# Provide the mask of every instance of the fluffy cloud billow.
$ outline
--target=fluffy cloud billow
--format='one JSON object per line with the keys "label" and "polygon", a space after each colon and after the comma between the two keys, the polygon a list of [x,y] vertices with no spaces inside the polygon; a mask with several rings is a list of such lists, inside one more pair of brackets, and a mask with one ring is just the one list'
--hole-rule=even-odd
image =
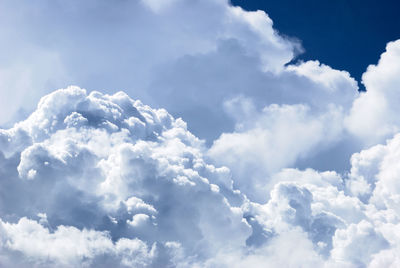
{"label": "fluffy cloud billow", "polygon": [[283,169],[264,182],[265,203],[257,203],[243,193],[251,191],[242,184],[235,185],[236,179],[227,167],[211,165],[206,159],[208,150],[204,143],[188,131],[185,123],[180,119],[175,119],[163,109],[154,109],[130,98],[122,92],[111,95],[86,91],[77,87],[68,87],[54,92],[42,98],[36,110],[26,119],[0,132],[1,151],[0,262],[3,266],[69,267],[73,266],[96,267],[235,267],[272,265],[352,267],[398,263],[396,251],[399,246],[396,231],[400,225],[398,203],[399,188],[396,183],[398,135],[385,145],[379,145],[353,155],[351,172],[344,177],[334,171],[320,172],[313,170]]}
{"label": "fluffy cloud billow", "polygon": [[361,137],[365,143],[370,145],[379,142],[383,141],[399,131],[399,120],[396,114],[398,113],[399,86],[400,58],[400,40],[387,43],[386,50],[382,55],[377,65],[370,65],[367,70],[363,75],[363,82],[367,88],[367,92],[361,95],[355,100],[349,117],[346,122],[350,131],[356,135]]}
{"label": "fluffy cloud billow", "polygon": [[182,0],[142,0],[113,3],[106,1],[41,1],[20,3],[4,0],[0,6],[5,12],[0,21],[6,27],[0,28],[0,48],[11,52],[0,62],[0,123],[9,122],[0,131],[0,267],[15,267],[397,267],[400,263],[400,186],[398,182],[400,142],[398,107],[400,41],[389,42],[377,65],[371,65],[362,76],[367,92],[359,93],[357,83],[347,71],[334,69],[318,61],[296,61],[296,55],[302,51],[300,41],[279,35],[265,11],[248,12],[223,0],[188,1]]}
{"label": "fluffy cloud billow", "polygon": [[[164,110],[154,110],[138,101],[133,101],[123,92],[110,96],[95,92],[88,95],[81,88],[71,87],[43,97],[37,109],[28,119],[1,133],[2,162],[1,177],[1,238],[2,255],[6,265],[22,259],[17,253],[25,257],[24,265],[59,265],[63,266],[98,265],[102,258],[116,266],[173,266],[179,258],[188,257],[185,261],[197,261],[210,258],[217,251],[223,248],[228,238],[232,248],[241,248],[251,233],[251,227],[244,221],[240,205],[245,198],[238,192],[233,191],[229,169],[207,164],[202,158],[203,143],[186,130],[186,125],[181,119],[175,120]],[[21,136],[27,144],[20,144]],[[13,145],[19,142],[19,148]]]}

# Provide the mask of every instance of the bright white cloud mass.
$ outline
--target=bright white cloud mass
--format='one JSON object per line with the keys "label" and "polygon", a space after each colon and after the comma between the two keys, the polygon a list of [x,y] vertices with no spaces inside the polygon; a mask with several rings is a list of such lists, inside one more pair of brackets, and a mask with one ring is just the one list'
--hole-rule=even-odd
{"label": "bright white cloud mass", "polygon": [[400,263],[400,144],[400,40],[388,44],[378,63],[369,67],[362,76],[367,92],[359,93],[357,83],[348,72],[334,69],[317,61],[293,62],[302,49],[299,41],[279,34],[272,26],[272,20],[263,11],[249,12],[233,6],[226,0],[59,1],[0,1],[1,15],[0,49],[9,53],[0,55],[0,121],[4,126],[0,131],[0,267],[398,267]]}

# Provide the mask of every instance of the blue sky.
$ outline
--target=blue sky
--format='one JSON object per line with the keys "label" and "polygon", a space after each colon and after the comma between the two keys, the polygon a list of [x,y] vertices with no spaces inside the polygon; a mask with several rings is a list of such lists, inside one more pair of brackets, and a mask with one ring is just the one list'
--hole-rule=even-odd
{"label": "blue sky", "polygon": [[[400,36],[398,32],[397,5],[392,2],[323,1],[259,2],[247,1],[243,9],[227,0],[86,0],[47,0],[27,1],[0,0],[0,204],[0,267],[211,267],[400,267],[400,117]],[[359,82],[364,84],[366,92],[360,92]]]}
{"label": "blue sky", "polygon": [[348,70],[359,82],[367,66],[378,61],[380,55],[385,48],[387,42],[397,39],[400,35],[400,21],[398,16],[399,2],[394,0],[375,1],[371,0],[364,1],[358,0],[321,1],[313,0],[297,1],[287,0],[281,1],[233,0],[232,3],[248,10],[265,10],[273,20],[275,26],[281,33],[301,40],[305,51],[299,58],[306,60],[318,60],[337,69]]}

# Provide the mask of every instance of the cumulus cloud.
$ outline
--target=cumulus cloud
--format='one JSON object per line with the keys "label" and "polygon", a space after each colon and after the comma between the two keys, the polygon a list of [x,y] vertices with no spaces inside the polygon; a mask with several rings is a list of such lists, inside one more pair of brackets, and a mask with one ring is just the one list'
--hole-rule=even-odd
{"label": "cumulus cloud", "polygon": [[[248,12],[238,7],[234,7],[226,0],[187,1],[177,0],[159,1],[155,0],[137,1],[124,1],[116,3],[105,1],[55,1],[43,0],[33,3],[29,1],[18,2],[3,0],[0,4],[3,13],[0,22],[4,26],[0,31],[1,50],[11,52],[4,55],[0,67],[1,80],[0,87],[0,99],[3,100],[0,122],[5,123],[21,108],[31,111],[40,97],[56,88],[64,87],[70,84],[77,84],[93,89],[103,89],[109,92],[119,89],[127,90],[131,95],[144,99],[157,106],[172,108],[181,103],[171,98],[165,100],[155,94],[149,94],[151,84],[156,83],[168,67],[171,72],[178,71],[180,76],[172,81],[162,79],[163,88],[177,87],[177,82],[194,74],[191,69],[184,73],[180,68],[174,68],[174,64],[189,57],[200,58],[216,55],[215,61],[225,66],[224,57],[214,53],[227,42],[237,43],[237,49],[222,48],[222,53],[258,59],[255,67],[268,71],[278,72],[300,49],[298,42],[288,40],[276,33],[272,26],[272,20],[262,11]],[[173,109],[174,113],[188,117],[192,114],[182,109]],[[201,92],[202,86],[191,88],[191,92]],[[199,101],[187,99],[193,105],[204,105]],[[213,84],[223,81],[215,74]],[[228,92],[228,85],[224,85],[223,91]],[[202,66],[196,73],[206,71]]]}
{"label": "cumulus cloud", "polygon": [[16,16],[2,16],[1,25],[10,25],[1,30],[2,50],[14,52],[7,54],[0,67],[7,75],[3,76],[0,93],[4,102],[1,123],[7,122],[19,109],[32,110],[40,97],[54,89],[74,84],[111,93],[119,89],[154,106],[167,108],[170,113],[185,120],[193,132],[210,143],[223,132],[233,131],[235,123],[222,109],[223,102],[239,95],[245,95],[256,100],[260,109],[273,103],[284,104],[311,103],[315,106],[324,107],[327,103],[348,104],[357,90],[356,82],[347,73],[334,70],[316,61],[285,67],[302,50],[298,40],[281,37],[274,28],[272,21],[264,11],[249,12],[233,6],[226,0],[212,0],[192,2],[179,0],[169,1],[131,1],[112,4],[105,1],[88,2],[74,1],[55,1],[42,0],[35,3],[27,2],[17,3],[5,0],[0,3],[5,14],[20,14]]}
{"label": "cumulus cloud", "polygon": [[357,95],[357,83],[347,72],[335,70],[317,61],[309,61],[285,66],[281,72],[270,77],[267,72],[262,73],[262,81],[265,88],[256,93],[257,86],[250,85],[250,89],[247,93],[235,92],[224,100],[223,110],[233,122],[234,126],[233,130],[224,132],[213,142],[209,155],[216,164],[228,166],[236,178],[236,182],[239,188],[252,198],[265,201],[264,188],[268,179],[282,168],[293,167],[306,167],[335,169],[342,172],[347,164],[347,158],[354,152],[360,149],[357,136],[349,134],[347,127],[344,123],[354,100]]}
{"label": "cumulus cloud", "polygon": [[[18,12],[19,16],[3,16],[0,22],[13,27],[13,31],[2,30],[1,38],[8,39],[1,43],[5,50],[11,50],[8,44],[14,44],[9,59],[3,62],[3,69],[16,74],[15,68],[25,69],[32,73],[26,81],[26,86],[16,86],[21,80],[22,75],[16,75],[0,91],[4,96],[5,103],[4,120],[21,107],[30,110],[36,100],[45,92],[71,84],[78,84],[90,89],[99,89],[112,94],[115,89],[121,89],[155,107],[163,107],[176,117],[182,117],[188,124],[188,128],[199,137],[205,139],[209,145],[224,132],[230,133],[235,131],[236,126],[244,123],[224,107],[224,103],[243,97],[254,103],[256,113],[261,117],[265,108],[271,105],[304,105],[310,118],[318,119],[329,117],[331,113],[344,113],[348,109],[357,93],[357,83],[347,72],[335,70],[317,61],[301,62],[288,65],[302,49],[299,41],[282,36],[274,29],[272,21],[264,11],[249,12],[233,6],[227,0],[213,0],[190,2],[181,0],[167,1],[130,1],[111,4],[106,1],[94,2],[71,1],[67,3],[42,0],[35,3],[17,3],[5,0],[1,4],[6,15]],[[318,147],[307,143],[298,146],[304,147],[303,157],[295,157],[289,164],[305,159],[306,166],[310,163],[305,156],[307,151],[313,151],[312,157],[316,156]],[[317,124],[340,133],[341,125],[335,121],[331,127],[323,122]],[[29,57],[20,51],[25,51],[29,45]],[[27,92],[30,98],[19,98]],[[283,153],[278,158],[286,158]],[[318,163],[311,166],[318,168]]]}
{"label": "cumulus cloud", "polygon": [[[0,232],[2,235],[2,242],[7,244],[2,248],[8,251],[18,251],[24,254],[25,257],[32,259],[40,266],[44,266],[49,267],[53,265],[65,267],[76,266],[80,266],[87,267],[94,262],[98,261],[104,268],[106,264],[101,262],[100,258],[111,259],[115,259],[117,265],[121,265],[135,267],[147,267],[155,255],[156,249],[155,245],[149,249],[144,242],[137,239],[131,239],[121,238],[115,244],[111,239],[108,233],[91,230],[80,230],[71,226],[58,226],[56,230],[50,231],[42,225],[35,221],[25,218],[21,218],[17,223],[11,224],[0,221]],[[13,265],[10,259],[8,265]]]}
{"label": "cumulus cloud", "polygon": [[[77,87],[68,87],[54,92],[42,98],[34,112],[27,119],[0,131],[1,164],[0,179],[0,264],[7,265],[50,267],[54,266],[117,267],[240,267],[247,265],[260,266],[267,265],[275,267],[285,265],[299,266],[354,267],[383,264],[394,265],[398,260],[396,252],[400,241],[395,233],[400,225],[398,202],[399,189],[395,180],[399,135],[384,145],[377,145],[354,155],[351,160],[352,166],[349,175],[341,175],[333,171],[319,172],[312,169],[280,169],[273,173],[269,181],[258,180],[261,189],[246,187],[245,178],[253,179],[254,174],[236,176],[228,168],[212,165],[207,160],[209,152],[204,143],[188,131],[185,123],[180,119],[175,119],[164,109],[154,109],[130,98],[122,91],[111,96],[94,91],[90,93]],[[258,202],[254,197],[264,195],[265,202]],[[293,109],[278,106],[270,109]]]}
{"label": "cumulus cloud", "polygon": [[242,191],[258,201],[265,201],[266,183],[267,178],[281,169],[295,164],[296,160],[322,148],[327,144],[332,144],[342,132],[342,121],[343,115],[334,106],[325,113],[319,115],[313,114],[309,106],[300,104],[296,105],[279,105],[273,104],[264,108],[261,112],[255,112],[252,103],[239,105],[231,103],[229,109],[233,112],[243,113],[236,106],[247,106],[247,110],[235,132],[222,134],[214,143],[208,154],[219,164],[228,165],[236,177],[235,182]]}
{"label": "cumulus cloud", "polygon": [[[5,112],[0,121],[5,122],[22,107],[33,112],[25,119],[15,120],[13,126],[0,129],[0,266],[35,267],[264,267],[383,267],[394,267],[399,263],[400,187],[397,181],[400,144],[397,97],[399,41],[389,43],[378,64],[370,66],[362,78],[368,92],[359,94],[356,82],[347,71],[336,70],[318,61],[292,62],[301,49],[298,41],[281,36],[274,30],[272,20],[262,11],[248,12],[223,0],[190,1],[178,0],[159,1],[155,0],[128,1],[110,4],[106,1],[41,1],[33,3],[0,2],[5,15],[0,18],[0,24],[12,26],[0,29],[0,48],[11,51],[0,64],[0,102]],[[104,91],[87,91],[75,86],[57,90],[42,97],[34,110],[32,101],[65,83],[74,83]],[[124,87],[128,93],[152,105],[148,106],[122,92],[113,91]]]}
{"label": "cumulus cloud", "polygon": [[382,55],[377,65],[370,65],[364,74],[362,79],[367,91],[359,96],[354,102],[351,112],[346,122],[350,131],[362,139],[366,144],[370,145],[383,141],[399,131],[399,126],[400,122],[397,115],[399,110],[398,102],[400,89],[399,88],[400,80],[399,76],[400,68],[400,40],[398,40],[387,44],[386,50]]}
{"label": "cumulus cloud", "polygon": [[[89,93],[74,86],[53,93],[41,99],[36,111],[25,120],[6,130],[1,130],[2,166],[0,204],[2,248],[8,252],[20,252],[25,258],[23,263],[40,265],[47,262],[68,266],[83,264],[94,267],[99,258],[115,259],[116,265],[127,266],[156,266],[163,261],[167,264],[173,260],[172,244],[183,249],[184,255],[202,260],[212,256],[230,239],[230,247],[241,247],[251,233],[251,229],[244,219],[239,206],[244,197],[233,190],[230,175],[226,168],[218,168],[204,162],[202,158],[203,143],[187,131],[185,123],[179,119],[174,119],[164,110],[154,110],[138,101],[134,101],[122,92],[112,95],[104,95],[98,92]],[[24,136],[26,143],[16,147],[12,145]]]}

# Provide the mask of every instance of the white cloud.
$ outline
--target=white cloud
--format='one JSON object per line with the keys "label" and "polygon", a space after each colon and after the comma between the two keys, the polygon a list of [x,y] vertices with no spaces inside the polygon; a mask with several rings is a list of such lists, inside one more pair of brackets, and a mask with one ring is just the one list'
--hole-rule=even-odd
{"label": "white cloud", "polygon": [[399,86],[400,82],[399,74],[400,70],[400,40],[388,43],[386,48],[386,52],[383,53],[377,65],[370,65],[367,70],[363,75],[363,79],[367,92],[361,95],[355,100],[350,114],[346,121],[348,129],[354,134],[361,138],[366,144],[371,145],[377,142],[382,142],[399,131],[400,122],[397,115],[399,111],[399,104],[398,102],[400,90]]}
{"label": "white cloud", "polygon": [[[21,4],[5,1],[2,5],[7,14],[17,13],[22,15],[17,19],[6,16],[1,19],[10,24],[23,40],[16,39],[12,33],[7,31],[2,36],[13,41],[1,42],[3,46],[15,42],[13,50],[19,51],[30,45],[32,55],[39,55],[42,50],[55,55],[62,69],[54,68],[55,64],[47,64],[40,68],[29,68],[34,77],[51,77],[59,82],[52,83],[50,87],[42,83],[30,84],[41,91],[31,90],[33,96],[27,99],[34,100],[50,89],[64,87],[65,83],[82,85],[88,88],[104,89],[108,92],[117,89],[122,89],[156,107],[165,107],[172,114],[185,120],[196,135],[207,139],[208,145],[223,132],[232,132],[235,125],[241,124],[222,109],[224,101],[241,96],[253,100],[258,112],[271,104],[286,105],[304,105],[310,107],[310,116],[317,114],[317,118],[330,107],[335,106],[338,110],[350,107],[357,91],[356,81],[346,72],[335,70],[317,61],[312,61],[286,66],[301,49],[298,41],[280,36],[273,27],[273,22],[264,11],[249,12],[233,6],[227,0],[185,1],[145,1],[121,2],[117,4],[70,1],[66,3],[54,3],[43,0],[33,5],[29,3]],[[79,124],[77,114],[66,120],[71,124]],[[15,103],[16,96],[10,94],[7,103]],[[55,72],[42,74],[42,70],[51,70]],[[8,61],[4,61],[5,69],[9,68]],[[35,25],[23,22],[35,20]],[[107,27],[100,26],[107,20]],[[25,105],[28,110],[34,105]],[[10,114],[2,113],[9,119]],[[24,34],[34,32],[34,35]]]}
{"label": "white cloud", "polygon": [[[396,232],[400,225],[400,216],[398,208],[398,188],[395,179],[399,135],[391,141],[353,155],[350,175],[343,176],[333,171],[319,172],[312,169],[281,169],[281,163],[266,181],[258,180],[259,188],[246,186],[246,179],[256,181],[254,174],[231,172],[227,167],[217,167],[207,163],[205,155],[208,151],[203,142],[190,133],[181,119],[175,119],[163,109],[154,109],[130,98],[122,92],[110,95],[93,92],[89,94],[79,87],[69,87],[44,96],[33,114],[11,128],[0,132],[1,163],[0,170],[0,221],[1,244],[0,264],[18,263],[21,267],[36,266],[82,266],[95,267],[100,264],[124,267],[129,266],[157,267],[161,264],[177,267],[240,267],[246,265],[268,265],[273,267],[285,265],[314,265],[331,267],[388,264],[396,265],[396,253],[400,240]],[[305,105],[272,106],[263,110],[267,114],[252,122],[244,120],[243,130],[284,124],[274,128],[286,133],[289,125],[279,117],[284,116],[294,125],[311,121]],[[248,102],[241,102],[244,118],[251,115],[255,108]],[[262,196],[266,202],[258,203],[243,194],[250,196]],[[286,255],[297,248],[289,263]],[[329,134],[321,134],[327,140]]]}
{"label": "white cloud", "polygon": [[388,247],[389,243],[384,238],[381,234],[377,233],[372,224],[362,220],[360,223],[351,225],[345,230],[338,230],[333,239],[334,248],[331,253],[333,259],[336,259],[342,262],[351,264],[357,266],[366,266],[370,262],[372,255]]}
{"label": "white cloud", "polygon": [[208,154],[220,165],[227,165],[232,171],[236,179],[235,182],[238,188],[254,200],[265,201],[267,197],[268,189],[265,189],[271,176],[282,168],[293,166],[299,158],[306,158],[309,154],[314,153],[335,142],[341,134],[342,130],[341,124],[343,116],[340,110],[333,106],[322,114],[316,114],[306,105],[271,105],[264,108],[261,112],[257,112],[251,103],[247,102],[243,104],[239,99],[229,105],[229,112],[239,118],[236,132],[223,134],[214,143]]}
{"label": "white cloud", "polygon": [[398,165],[399,157],[398,153],[400,148],[400,137],[398,134],[392,139],[387,141],[386,145],[376,145],[353,156],[352,161],[353,167],[350,174],[350,180],[347,182],[352,193],[356,196],[358,196],[366,202],[374,203],[378,208],[393,209],[399,214],[400,210],[398,209],[400,193],[400,184],[398,183],[397,176],[399,169]]}
{"label": "white cloud", "polygon": [[90,230],[80,230],[74,227],[68,226],[58,226],[54,232],[49,232],[49,230],[37,222],[26,218],[21,218],[18,223],[12,224],[4,222],[0,220],[0,229],[2,250],[11,250],[20,252],[36,266],[49,266],[53,265],[65,267],[77,266],[88,267],[93,262],[95,258],[101,258],[105,256],[110,259],[115,259],[115,266],[125,265],[139,267],[145,267],[150,264],[156,253],[156,246],[149,247],[143,242],[137,239],[129,239],[123,238],[114,243],[108,233]]}
{"label": "white cloud", "polygon": [[[0,22],[4,27],[0,30],[0,50],[10,52],[3,55],[0,71],[2,78],[0,85],[1,114],[0,123],[4,123],[13,119],[13,115],[21,108],[31,111],[39,98],[55,88],[61,88],[71,84],[78,84],[91,89],[104,89],[109,92],[118,89],[124,89],[134,96],[160,106],[171,108],[182,105],[179,101],[179,93],[166,100],[156,94],[148,94],[164,72],[166,63],[170,72],[182,70],[172,66],[176,63],[188,57],[201,58],[208,55],[213,55],[224,43],[234,42],[239,50],[224,48],[219,52],[235,55],[245,54],[247,57],[260,58],[260,64],[254,63],[255,68],[274,72],[282,69],[283,65],[291,60],[300,48],[299,43],[282,38],[272,27],[272,21],[264,11],[248,12],[238,7],[233,7],[227,0],[186,1],[176,0],[157,0],[129,1],[114,3],[101,0],[57,2],[45,0],[35,2],[25,1],[17,3],[6,0],[0,3],[3,13]],[[163,80],[157,90],[161,91],[176,86],[177,81],[193,74],[189,69],[189,73],[181,72],[178,77],[170,82]],[[192,114],[181,109],[173,109],[178,114],[188,117]],[[202,90],[201,85],[193,86],[191,90],[198,93]],[[224,59],[217,55],[216,60],[220,65],[225,65]],[[191,100],[191,105],[200,105],[195,100]],[[222,80],[215,75],[215,84]],[[200,73],[208,69],[201,67]],[[228,92],[228,84],[223,90]]]}
{"label": "white cloud", "polygon": [[[326,65],[322,64],[318,61],[306,61],[308,62],[303,62],[297,65],[288,65],[286,70],[291,71],[309,79],[320,86],[318,94],[326,94],[325,96],[316,98],[315,101],[317,100],[321,102],[329,101],[338,105],[341,104],[344,108],[349,108],[357,94],[356,90],[358,86],[356,81],[352,78],[348,72],[336,70]],[[308,101],[312,101],[311,97]]]}
{"label": "white cloud", "polygon": [[[86,1],[53,2],[42,0],[33,4],[2,1],[0,7],[6,11],[0,21],[4,26],[0,31],[0,49],[11,52],[0,64],[0,99],[9,112],[0,119],[3,123],[21,107],[30,110],[34,103],[21,101],[21,96],[34,100],[54,87],[63,87],[62,83],[76,83],[92,88],[126,88],[129,94],[183,117],[176,119],[165,110],[152,108],[122,92],[106,94],[73,86],[58,90],[42,98],[30,116],[8,129],[0,129],[0,266],[43,267],[59,266],[168,267],[318,266],[323,267],[395,266],[399,263],[400,187],[397,181],[400,136],[367,149],[363,146],[380,142],[398,132],[397,100],[399,41],[390,43],[377,66],[370,66],[363,78],[368,93],[357,96],[357,83],[347,72],[336,70],[315,60],[287,65],[301,49],[298,42],[281,37],[274,29],[272,20],[263,11],[247,12],[223,0],[187,1],[180,0],[158,1],[152,0],[114,3]],[[348,161],[342,152],[356,152],[352,155],[350,172],[315,170],[326,157],[334,169],[338,161]],[[185,121],[198,135],[191,134]],[[206,142],[196,136],[208,138]]]}
{"label": "white cloud", "polygon": [[[149,254],[143,265],[157,266],[157,262],[169,262],[173,260],[166,242],[178,243],[183,247],[185,256],[195,258],[197,262],[212,257],[224,246],[226,239],[230,239],[230,247],[237,248],[243,246],[252,229],[243,218],[243,213],[239,208],[243,196],[231,188],[229,173],[225,168],[217,168],[205,163],[202,157],[204,148],[202,142],[186,130],[186,124],[180,119],[173,119],[164,109],[155,110],[131,99],[125,94],[104,95],[98,92],[87,94],[85,90],[75,87],[55,91],[42,99],[36,111],[26,120],[18,123],[11,129],[1,131],[1,150],[7,151],[8,158],[2,156],[7,169],[1,169],[0,215],[4,231],[3,250],[22,252],[26,263],[46,263],[46,257],[56,264],[67,265],[82,263],[95,266],[97,255],[112,253],[110,258],[115,259],[123,265],[141,265],[144,252],[141,248],[156,245],[160,255]],[[18,147],[11,146],[21,136],[30,138]],[[70,124],[72,118],[85,118],[78,124]],[[37,215],[46,227],[26,218],[36,219]],[[89,242],[80,248],[73,247],[82,240]],[[43,240],[42,246],[30,247],[39,239]],[[138,247],[129,240],[134,238],[142,246]],[[33,227],[31,239],[28,234]],[[141,252],[135,253],[136,247]],[[46,222],[42,221],[46,214]]]}

